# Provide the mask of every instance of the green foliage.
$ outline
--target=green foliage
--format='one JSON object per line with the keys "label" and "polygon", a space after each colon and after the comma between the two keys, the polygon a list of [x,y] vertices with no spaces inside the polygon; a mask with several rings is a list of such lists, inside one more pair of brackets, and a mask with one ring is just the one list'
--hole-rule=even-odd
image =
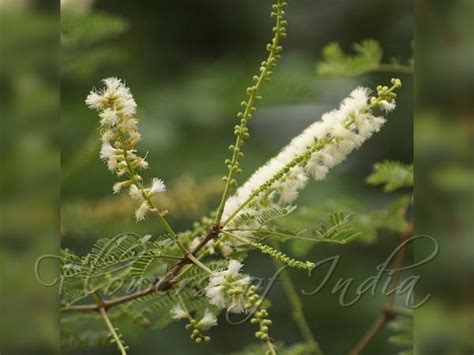
{"label": "green foliage", "polygon": [[347,227],[348,222],[353,218],[353,214],[346,214],[341,211],[332,213],[328,215],[329,224],[321,224],[320,228],[317,231],[317,239],[320,241],[330,241],[345,244],[353,239],[357,238],[362,234],[352,227]]}
{"label": "green foliage", "polygon": [[384,192],[391,192],[404,187],[412,187],[414,180],[414,169],[413,164],[409,165],[394,161],[386,161],[374,164],[374,171],[366,180],[368,184],[375,185],[384,185]]}
{"label": "green foliage", "polygon": [[402,196],[382,208],[373,210],[368,210],[354,200],[348,199],[331,200],[324,204],[309,208],[301,208],[290,216],[272,225],[267,229],[258,232],[261,237],[274,238],[283,241],[289,241],[293,253],[301,257],[307,254],[316,243],[326,242],[343,244],[355,240],[366,242],[374,242],[381,231],[396,233],[403,231],[407,228],[406,211],[411,201],[411,196]]}
{"label": "green foliage", "polygon": [[106,43],[124,33],[128,28],[127,23],[121,18],[110,14],[94,11],[85,13],[70,13],[66,12],[61,15],[61,35],[62,57],[62,66],[63,74],[79,77],[88,76],[94,73],[97,67],[105,63],[109,63],[118,61],[124,58],[124,52],[118,47],[110,43]]}
{"label": "green foliage", "polygon": [[242,213],[236,217],[232,224],[234,228],[237,228],[249,226],[256,224],[258,225],[258,229],[262,227],[281,218],[285,217],[292,213],[297,207],[290,205],[282,208],[278,207],[273,207],[253,214],[247,213]]}
{"label": "green foliage", "polygon": [[61,45],[66,48],[76,48],[81,46],[90,45],[115,37],[123,33],[128,27],[125,22],[121,18],[108,14],[95,11],[82,14],[70,14],[66,13],[61,15]]}
{"label": "green foliage", "polygon": [[172,240],[167,234],[152,241],[150,235],[142,237],[135,235],[125,234],[110,238],[104,238],[97,241],[93,246],[90,253],[82,257],[76,255],[67,250],[62,250],[62,260],[61,264],[62,274],[61,291],[64,304],[72,304],[86,297],[97,290],[102,290],[107,294],[113,280],[127,278],[130,282],[134,281],[141,283],[153,267],[152,274],[156,277],[163,274],[167,266],[167,259],[160,258],[164,249],[172,246]]}
{"label": "green foliage", "polygon": [[369,39],[353,44],[354,55],[345,54],[338,43],[336,41],[325,46],[322,51],[322,61],[316,65],[316,72],[318,75],[333,76],[354,76],[366,73],[377,69],[380,65],[383,53],[380,45],[376,40]]}
{"label": "green foliage", "polygon": [[395,320],[389,323],[388,328],[395,334],[389,337],[389,342],[395,345],[401,349],[398,353],[400,355],[409,355],[413,354],[414,334],[414,322],[413,317],[397,317]]}

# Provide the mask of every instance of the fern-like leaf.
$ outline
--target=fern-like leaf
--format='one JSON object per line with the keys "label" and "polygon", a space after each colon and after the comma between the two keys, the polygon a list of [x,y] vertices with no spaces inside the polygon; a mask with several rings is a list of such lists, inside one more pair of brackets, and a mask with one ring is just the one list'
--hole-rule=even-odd
{"label": "fern-like leaf", "polygon": [[389,337],[389,343],[393,344],[400,348],[399,355],[409,355],[413,354],[413,347],[414,339],[413,334],[414,330],[413,325],[413,317],[397,317],[395,320],[388,324],[388,328],[395,334]]}
{"label": "fern-like leaf", "polygon": [[391,192],[404,187],[412,187],[414,182],[414,171],[413,164],[408,165],[395,161],[383,161],[374,165],[374,171],[366,180],[367,183],[373,185],[384,185],[384,192]]}
{"label": "fern-like leaf", "polygon": [[287,216],[293,212],[297,207],[290,205],[282,208],[275,207],[263,210],[253,214],[247,213],[243,213],[236,217],[232,224],[233,228],[243,228],[256,225],[259,229],[264,226],[279,219]]}
{"label": "fern-like leaf", "polygon": [[355,54],[353,55],[348,55],[343,52],[340,46],[337,42],[330,43],[323,48],[322,55],[322,61],[317,64],[316,71],[317,75],[334,76],[354,76],[375,70],[379,67],[383,54],[382,49],[378,42],[372,39],[368,39],[354,44],[353,47]]}
{"label": "fern-like leaf", "polygon": [[354,215],[355,214],[346,214],[341,211],[339,211],[329,214],[328,219],[329,220],[327,224],[321,224],[319,229],[316,231],[317,235],[317,239],[323,241],[330,241],[339,243],[344,244],[358,237],[362,234],[355,228],[347,225]]}
{"label": "fern-like leaf", "polygon": [[163,250],[172,245],[171,237],[167,235],[161,236],[155,240],[151,240],[151,236],[141,237],[137,235],[125,234],[110,238],[104,238],[97,241],[92,248],[91,252],[83,257],[79,257],[66,250],[62,252],[61,277],[61,292],[64,304],[70,305],[77,302],[98,290],[104,289],[104,293],[108,294],[107,288],[114,277],[124,279],[128,277],[130,281],[140,282],[148,276],[159,277],[165,272],[169,262],[167,259],[159,258]]}

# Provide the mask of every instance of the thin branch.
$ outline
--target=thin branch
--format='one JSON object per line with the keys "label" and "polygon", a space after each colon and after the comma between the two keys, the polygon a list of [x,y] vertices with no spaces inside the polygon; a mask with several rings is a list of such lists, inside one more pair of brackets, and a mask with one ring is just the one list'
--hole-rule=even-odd
{"label": "thin branch", "polygon": [[107,313],[104,303],[100,297],[96,292],[92,295],[96,301],[96,303],[99,308],[99,312],[101,315],[115,343],[116,343],[119,350],[122,355],[126,355],[127,354],[126,350],[127,348],[125,344],[123,342],[112,323]]}
{"label": "thin branch", "polygon": [[[172,236],[175,242],[184,254],[186,254],[187,250],[179,240],[177,234],[169,224],[166,219],[159,210],[154,204],[151,200],[149,196],[143,191],[143,187],[140,181],[137,180],[136,176],[135,169],[129,160],[127,150],[124,145],[123,151],[124,159],[126,163],[129,177],[132,182],[132,184],[136,186],[142,193],[142,198],[147,202],[149,206],[152,210],[156,211],[155,214],[160,222],[163,226],[166,231]],[[121,141],[122,145],[124,143]]]}
{"label": "thin branch", "polygon": [[[107,309],[147,295],[156,292],[164,292],[172,288],[176,277],[184,266],[192,262],[188,258],[190,254],[195,257],[202,248],[211,240],[218,237],[220,229],[220,225],[214,225],[207,231],[206,235],[196,247],[186,256],[180,259],[164,277],[146,288],[132,293],[109,300],[102,300],[105,309]],[[96,304],[90,304],[88,305],[84,305],[68,306],[61,309],[64,312],[83,312],[98,311],[100,307]]]}
{"label": "thin branch", "polygon": [[[274,35],[271,41],[268,45],[269,53],[266,59],[261,65],[259,75],[255,76],[256,82],[251,91],[248,91],[247,100],[245,103],[245,109],[241,116],[241,119],[239,127],[240,130],[246,129],[248,120],[252,115],[255,110],[256,101],[260,98],[259,92],[263,84],[269,77],[272,71],[272,65],[278,57],[278,53],[281,51],[280,42],[284,36],[280,30],[285,22],[283,18],[284,12],[280,7],[275,17]],[[239,157],[242,154],[240,149],[244,142],[244,138],[242,134],[238,133],[233,147],[233,151],[231,159],[228,164],[229,170],[228,174],[225,178],[226,183],[216,215],[215,223],[220,223],[226,202],[229,196],[235,174],[237,170]],[[277,4],[280,5],[284,1],[277,0]]]}
{"label": "thin branch", "polygon": [[395,306],[395,294],[394,290],[399,283],[401,271],[405,258],[408,243],[406,241],[413,236],[413,226],[411,223],[405,232],[401,233],[400,238],[400,242],[401,248],[395,259],[394,267],[396,271],[389,285],[390,292],[387,295],[385,305],[381,312],[381,314],[353,348],[350,353],[350,355],[358,355],[362,353],[376,336],[387,324],[395,319],[399,315],[409,316],[410,312],[402,308]]}
{"label": "thin branch", "polygon": [[236,228],[232,229],[225,229],[225,232],[240,231],[248,231],[261,233],[266,235],[279,237],[296,240],[300,240],[311,241],[317,243],[325,243],[342,244],[346,244],[348,241],[333,240],[329,239],[307,237],[299,236],[294,234],[290,234],[279,232],[268,230],[259,229],[245,228]]}
{"label": "thin branch", "polygon": [[[322,352],[320,348],[318,343],[314,337],[309,326],[303,311],[303,306],[291,279],[286,269],[281,271],[280,276],[284,290],[291,307],[292,311],[292,316],[295,322],[307,344],[311,346],[311,350],[317,355],[322,355]],[[276,260],[274,260],[274,264],[277,269],[279,269],[284,265]]]}
{"label": "thin branch", "polygon": [[366,348],[372,340],[379,332],[384,326],[386,324],[387,320],[385,313],[381,315],[380,315],[369,329],[359,341],[355,347],[351,350],[350,355],[352,355],[361,354]]}
{"label": "thin branch", "polygon": [[275,347],[271,340],[267,340],[266,345],[267,343],[268,351],[267,350],[266,354],[271,355],[277,355],[277,353],[275,349]]}

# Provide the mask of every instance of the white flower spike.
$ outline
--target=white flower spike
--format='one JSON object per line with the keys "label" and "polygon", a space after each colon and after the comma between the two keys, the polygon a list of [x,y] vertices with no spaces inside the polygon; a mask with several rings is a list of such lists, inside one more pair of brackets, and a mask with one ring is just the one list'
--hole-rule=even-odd
{"label": "white flower spike", "polygon": [[86,99],[86,103],[89,108],[99,110],[102,146],[100,152],[100,158],[106,162],[109,170],[119,177],[127,176],[126,180],[118,182],[113,185],[113,191],[116,195],[124,188],[128,187],[130,196],[140,202],[140,206],[136,209],[135,214],[137,221],[144,220],[146,215],[152,208],[149,199],[153,196],[166,191],[166,186],[162,180],[158,178],[153,179],[150,187],[143,187],[142,178],[136,171],[148,168],[148,163],[145,157],[138,156],[135,146],[140,140],[141,136],[137,129],[138,122],[135,116],[137,105],[128,87],[119,78],[111,77],[103,80],[105,87],[101,90],[92,90]]}
{"label": "white flower spike", "polygon": [[[388,88],[378,87],[379,96],[370,98],[370,90],[360,87],[351,92],[348,98],[344,99],[338,109],[327,113],[322,116],[321,120],[314,123],[296,137],[276,156],[259,169],[227,200],[223,214],[223,220],[228,222],[239,213],[251,213],[268,208],[279,206],[285,206],[295,201],[299,193],[306,185],[310,177],[316,180],[323,180],[332,168],[342,162],[350,152],[359,147],[376,132],[378,132],[386,120],[374,114],[373,109],[378,108],[388,112],[395,108],[395,102]],[[392,90],[400,85],[399,81],[392,80],[393,85]]]}

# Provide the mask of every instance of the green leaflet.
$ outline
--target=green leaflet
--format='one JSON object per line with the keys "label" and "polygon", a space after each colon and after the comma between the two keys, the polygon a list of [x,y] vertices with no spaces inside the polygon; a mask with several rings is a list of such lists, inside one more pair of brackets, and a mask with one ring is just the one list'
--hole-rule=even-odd
{"label": "green leaflet", "polygon": [[400,355],[409,355],[413,354],[413,348],[414,338],[413,334],[414,330],[413,324],[414,322],[413,317],[401,317],[399,316],[393,321],[389,323],[388,328],[395,334],[389,337],[389,343],[393,344],[399,347],[400,349],[398,353]]}
{"label": "green leaflet", "polygon": [[322,51],[322,61],[316,65],[316,72],[318,75],[329,76],[356,76],[371,71],[376,70],[379,66],[381,62],[383,53],[381,46],[377,41],[371,39],[367,39],[360,42],[353,44],[354,55],[348,55],[343,52],[340,46],[337,42],[333,42],[325,46]]}
{"label": "green leaflet", "polygon": [[[134,300],[120,306],[116,313],[118,317],[124,317],[132,320],[140,326],[151,326],[155,329],[159,329],[164,327],[173,321],[170,314],[170,310],[177,304],[177,294],[184,302],[188,310],[192,312],[206,308],[213,308],[209,304],[207,298],[202,297],[203,288],[207,284],[208,274],[200,268],[194,267],[182,275],[179,282],[174,289],[167,293],[153,293]],[[228,265],[228,260],[223,259],[219,260],[213,260],[206,263],[207,267],[214,271],[224,270]],[[242,260],[246,254],[241,253],[232,257],[237,260]]]}
{"label": "green leaflet", "polygon": [[[61,13],[61,43],[62,49],[62,69],[65,74],[74,77],[92,76],[95,72],[96,68],[106,63],[116,62],[122,60],[126,54],[123,49],[110,42],[110,39],[116,38],[128,29],[128,23],[120,17],[96,11],[83,14],[73,14],[65,12]],[[85,145],[83,149],[89,149]]]}
{"label": "green leaflet", "polygon": [[103,289],[107,295],[107,288],[112,286],[113,280],[120,280],[139,281],[148,276],[148,272],[153,271],[153,276],[159,276],[164,273],[169,262],[168,259],[159,258],[162,252],[169,249],[172,242],[169,236],[165,235],[153,240],[148,236],[141,237],[137,235],[125,234],[110,238],[104,238],[97,241],[92,248],[91,252],[83,257],[76,256],[67,250],[62,250],[61,277],[61,294],[64,304],[72,304],[86,297],[94,291]]}
{"label": "green leaflet", "polygon": [[382,208],[374,210],[368,210],[355,201],[348,199],[331,200],[320,206],[311,208],[302,208],[286,218],[269,225],[264,229],[258,231],[254,235],[262,240],[269,240],[273,238],[283,241],[293,241],[290,245],[294,254],[300,257],[305,256],[315,244],[323,242],[343,244],[355,240],[366,242],[373,242],[377,237],[380,231],[399,232],[406,230],[408,223],[405,217],[405,213],[411,202],[411,196],[403,195]]}
{"label": "green leaflet", "polygon": [[236,217],[232,224],[233,228],[243,228],[257,224],[259,228],[270,223],[287,216],[291,214],[296,208],[296,206],[290,205],[282,208],[276,207],[270,208],[259,212],[254,214],[247,213],[243,213]]}
{"label": "green leaflet", "polygon": [[408,165],[395,161],[383,161],[374,165],[373,173],[367,177],[366,182],[371,185],[383,185],[384,191],[387,192],[391,192],[404,187],[412,187],[414,182],[414,168],[413,164]]}
{"label": "green leaflet", "polygon": [[348,226],[347,225],[354,215],[353,213],[347,214],[341,211],[340,211],[329,214],[327,224],[321,224],[319,229],[317,231],[317,236],[316,240],[321,241],[330,241],[339,243],[344,244],[360,236],[362,234],[356,228]]}

